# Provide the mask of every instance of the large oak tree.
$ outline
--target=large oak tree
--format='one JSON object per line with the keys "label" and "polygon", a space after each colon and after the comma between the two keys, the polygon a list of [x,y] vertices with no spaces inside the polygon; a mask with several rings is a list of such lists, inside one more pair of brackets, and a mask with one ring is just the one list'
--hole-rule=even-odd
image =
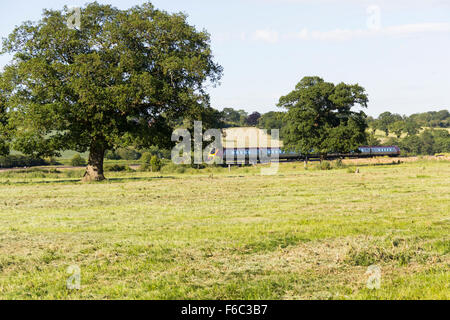
{"label": "large oak tree", "polygon": [[9,134],[8,125],[9,125],[7,108],[6,105],[5,100],[0,93],[0,156],[9,154],[9,149],[8,138]]}
{"label": "large oak tree", "polygon": [[278,106],[287,109],[283,131],[283,139],[286,148],[302,153],[306,157],[311,154],[319,154],[322,158],[331,153],[345,153],[355,151],[367,140],[366,132],[367,124],[365,112],[352,110],[356,106],[367,107],[368,99],[364,89],[357,84],[351,85],[340,83],[336,85],[325,81],[319,77],[304,77],[296,86],[294,90],[287,95],[280,98]]}
{"label": "large oak tree", "polygon": [[126,10],[120,10],[111,6],[92,3],[81,9],[81,23],[78,29],[68,28],[67,21],[73,15],[66,7],[63,11],[45,10],[42,19],[35,23],[27,22],[16,28],[3,43],[2,53],[13,53],[14,59],[3,71],[2,96],[8,106],[10,121],[15,127],[14,148],[27,154],[46,156],[57,154],[63,150],[69,149],[81,152],[89,151],[89,159],[84,181],[103,180],[103,159],[106,150],[113,148],[124,138],[137,140],[141,144],[153,144],[160,145],[170,142],[170,122],[200,108],[209,108],[209,98],[204,89],[205,83],[216,84],[222,73],[222,68],[214,62],[210,47],[209,33],[198,31],[187,23],[185,14],[170,14],[156,9],[149,3]]}

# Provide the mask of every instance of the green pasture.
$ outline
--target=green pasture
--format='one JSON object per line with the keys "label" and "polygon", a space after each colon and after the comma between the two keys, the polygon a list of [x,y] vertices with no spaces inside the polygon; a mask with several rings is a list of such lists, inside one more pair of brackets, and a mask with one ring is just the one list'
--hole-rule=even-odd
{"label": "green pasture", "polygon": [[[78,182],[84,170],[31,169],[14,172],[0,172],[0,299],[350,299],[450,299],[450,161],[420,161],[412,163],[365,166],[338,169],[321,171],[313,164],[306,170],[302,164],[282,164],[276,175],[262,176],[261,167],[192,169],[184,168],[158,173],[137,172],[107,173],[108,182],[85,184]],[[80,290],[68,290],[69,266],[80,267]],[[371,275],[369,266],[376,266],[380,272],[380,289],[368,289],[367,282]]]}

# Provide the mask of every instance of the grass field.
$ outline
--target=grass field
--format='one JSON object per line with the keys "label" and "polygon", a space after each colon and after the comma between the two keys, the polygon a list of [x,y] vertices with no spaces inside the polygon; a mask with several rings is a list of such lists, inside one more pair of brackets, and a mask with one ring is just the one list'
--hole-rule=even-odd
{"label": "grass field", "polygon": [[[0,299],[320,299],[450,299],[450,161],[418,161],[394,165],[359,166],[359,174],[348,168],[327,171],[305,170],[302,164],[283,164],[276,176],[261,176],[258,167],[232,169],[210,168],[196,172],[188,169],[184,174],[121,173],[108,173],[109,181],[98,184],[83,184],[77,181],[81,172],[0,172]],[[81,290],[68,290],[66,283],[68,278],[67,267],[79,266],[81,273]],[[381,269],[381,288],[367,289],[368,269],[373,264]]]}

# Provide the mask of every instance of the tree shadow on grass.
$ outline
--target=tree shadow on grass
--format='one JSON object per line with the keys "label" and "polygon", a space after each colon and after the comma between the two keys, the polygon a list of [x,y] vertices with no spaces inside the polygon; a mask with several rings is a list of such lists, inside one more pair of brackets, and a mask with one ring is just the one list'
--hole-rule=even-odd
{"label": "tree shadow on grass", "polygon": [[81,181],[81,179],[76,179],[68,180],[70,179],[66,179],[64,180],[50,180],[46,181],[42,180],[41,181],[37,180],[33,181],[8,181],[0,182],[0,185],[22,185],[41,184],[64,184],[77,183]]}
{"label": "tree shadow on grass", "polygon": [[[40,180],[30,181],[6,181],[0,182],[0,185],[31,185],[60,184],[82,184],[82,179],[60,179],[56,180],[44,180],[38,181]],[[165,179],[170,180],[174,180],[178,178],[171,176],[162,176],[160,177],[133,177],[113,178],[107,179],[103,181],[99,182],[89,182],[84,184],[100,184],[117,183],[135,181],[144,181],[163,180]]]}
{"label": "tree shadow on grass", "polygon": [[347,166],[354,167],[365,167],[382,166],[393,166],[400,165],[404,164],[404,162],[400,162],[394,161],[393,162],[379,163],[374,163],[356,164],[351,164],[353,165],[347,164]]}
{"label": "tree shadow on grass", "polygon": [[144,181],[161,180],[165,180],[165,179],[169,180],[173,180],[177,179],[176,177],[172,176],[161,176],[157,177],[133,177],[113,178],[108,178],[103,182],[118,182],[137,181]]}

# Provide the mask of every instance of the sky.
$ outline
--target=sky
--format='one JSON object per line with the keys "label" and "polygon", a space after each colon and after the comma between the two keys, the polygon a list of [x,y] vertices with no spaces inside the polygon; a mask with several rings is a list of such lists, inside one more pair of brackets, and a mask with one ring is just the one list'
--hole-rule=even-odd
{"label": "sky", "polygon": [[[370,101],[366,113],[375,117],[385,111],[408,115],[419,112],[434,111],[450,108],[450,0],[218,0],[153,0],[155,7],[171,12],[185,12],[188,16],[188,22],[199,30],[207,30],[211,36],[211,44],[216,61],[224,67],[224,75],[219,86],[209,89],[212,107],[220,110],[229,107],[262,113],[281,110],[276,106],[280,97],[289,93],[304,76],[320,76],[326,81],[337,83],[359,84],[366,89]],[[6,37],[16,26],[27,20],[38,21],[44,8],[62,9],[64,5],[71,7],[83,6],[89,0],[43,0],[39,1],[19,0],[10,1],[2,0],[0,15],[0,38]],[[124,9],[146,2],[135,0],[109,0],[100,2]],[[0,68],[7,64],[12,57],[0,55]]]}

